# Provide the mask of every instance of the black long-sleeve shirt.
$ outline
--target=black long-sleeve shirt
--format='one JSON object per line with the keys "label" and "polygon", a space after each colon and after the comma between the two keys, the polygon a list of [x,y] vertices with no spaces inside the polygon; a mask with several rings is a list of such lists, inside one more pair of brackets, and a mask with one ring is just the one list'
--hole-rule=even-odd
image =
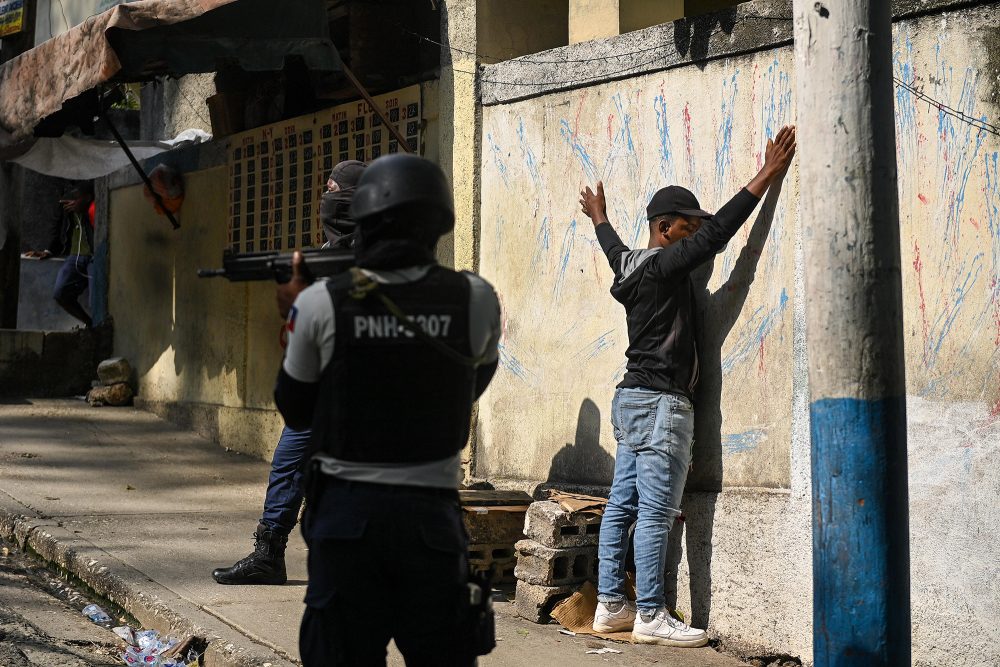
{"label": "black long-sleeve shirt", "polygon": [[625,307],[629,338],[626,373],[618,388],[641,387],[683,395],[692,400],[698,377],[698,364],[693,307],[693,287],[689,276],[693,270],[722,250],[752,213],[760,199],[743,188],[694,234],[664,248],[629,250],[609,223],[596,226],[596,235],[616,276],[610,294]]}

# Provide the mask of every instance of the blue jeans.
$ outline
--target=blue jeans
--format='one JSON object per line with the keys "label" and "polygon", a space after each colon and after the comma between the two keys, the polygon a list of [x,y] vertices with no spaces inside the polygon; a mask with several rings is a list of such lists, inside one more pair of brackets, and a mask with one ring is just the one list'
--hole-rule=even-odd
{"label": "blue jeans", "polygon": [[284,427],[274,452],[261,522],[269,529],[285,535],[290,534],[297,521],[303,498],[302,467],[303,459],[311,437],[311,430],[298,431]]}
{"label": "blue jeans", "polygon": [[71,255],[66,257],[58,272],[53,292],[53,298],[60,303],[77,301],[89,285],[89,268],[93,258],[88,255]]}
{"label": "blue jeans", "polygon": [[612,422],[618,446],[612,488],[600,531],[598,598],[604,603],[625,600],[625,562],[631,524],[636,523],[633,541],[636,572],[636,604],[640,611],[654,611],[664,606],[664,575],[668,534],[676,517],[680,515],[680,503],[691,460],[694,419],[693,405],[683,396],[641,388],[618,388],[612,406]]}

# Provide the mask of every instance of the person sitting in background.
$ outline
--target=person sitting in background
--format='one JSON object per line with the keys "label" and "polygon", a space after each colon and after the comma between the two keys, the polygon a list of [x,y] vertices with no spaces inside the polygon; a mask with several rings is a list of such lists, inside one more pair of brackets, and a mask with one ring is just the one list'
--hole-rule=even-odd
{"label": "person sitting in background", "polygon": [[320,205],[320,216],[327,242],[323,247],[332,249],[351,248],[354,242],[356,225],[349,213],[350,204],[358,181],[367,165],[361,161],[349,160],[338,163],[333,169],[327,181],[327,189],[322,195]]}

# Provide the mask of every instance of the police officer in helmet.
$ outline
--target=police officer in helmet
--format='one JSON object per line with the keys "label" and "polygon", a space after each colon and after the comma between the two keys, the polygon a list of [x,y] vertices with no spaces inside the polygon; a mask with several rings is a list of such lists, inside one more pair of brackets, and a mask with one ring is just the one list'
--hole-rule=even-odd
{"label": "police officer in helmet", "polygon": [[456,272],[437,265],[434,252],[439,237],[454,228],[454,212],[450,187],[438,166],[414,155],[390,155],[374,161],[361,177],[350,209],[357,226],[357,270],[311,286],[300,294],[289,316],[289,342],[274,396],[289,428],[314,428],[303,533],[309,548],[309,581],[300,638],[303,665],[385,665],[387,643],[393,639],[409,665],[472,665],[476,651],[468,646],[469,629],[466,547],[456,491],[461,479],[460,452],[467,440],[473,402],[484,392],[496,369],[500,321],[499,302],[491,286],[474,274]]}

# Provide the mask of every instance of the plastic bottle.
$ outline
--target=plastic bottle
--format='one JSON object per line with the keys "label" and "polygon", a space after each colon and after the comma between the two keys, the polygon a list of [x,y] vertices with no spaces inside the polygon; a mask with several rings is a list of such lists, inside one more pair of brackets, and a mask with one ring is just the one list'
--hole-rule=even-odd
{"label": "plastic bottle", "polygon": [[94,604],[86,606],[82,611],[82,613],[95,623],[102,624],[111,623],[112,619],[102,608]]}

